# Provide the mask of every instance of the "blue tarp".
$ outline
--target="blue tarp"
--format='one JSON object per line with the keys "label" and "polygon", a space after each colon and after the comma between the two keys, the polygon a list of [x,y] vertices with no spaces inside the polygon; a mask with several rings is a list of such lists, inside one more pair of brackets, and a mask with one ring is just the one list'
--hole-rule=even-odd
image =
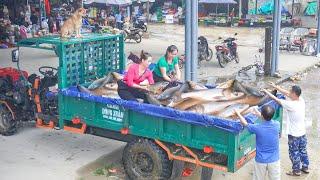
{"label": "blue tarp", "polygon": [[[115,99],[106,97],[91,95],[93,94],[83,93],[79,92],[76,87],[71,87],[60,91],[64,96],[77,97],[88,101],[101,103],[104,104],[109,104],[121,106],[127,109],[144,114],[171,120],[175,120],[203,126],[210,127],[214,127],[230,132],[237,134],[243,129],[243,127],[238,120],[230,120],[208,115],[195,113],[186,111],[182,111],[167,107],[162,107],[149,104],[141,103],[119,99]],[[245,115],[245,117],[249,123],[254,123],[257,119],[257,117],[251,114]],[[266,103],[271,105],[275,108],[279,108],[279,105],[275,101],[270,101]]]}

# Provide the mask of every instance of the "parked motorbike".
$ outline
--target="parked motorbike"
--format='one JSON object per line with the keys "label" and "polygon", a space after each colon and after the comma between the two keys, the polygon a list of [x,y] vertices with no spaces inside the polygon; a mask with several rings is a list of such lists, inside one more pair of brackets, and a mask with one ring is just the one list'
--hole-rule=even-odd
{"label": "parked motorbike", "polygon": [[124,41],[133,39],[134,40],[138,43],[140,43],[142,39],[142,33],[140,29],[134,28],[127,28],[129,29],[124,29],[123,32],[124,37]]}
{"label": "parked motorbike", "polygon": [[204,36],[200,36],[198,39],[198,65],[200,65],[201,61],[209,61],[211,60],[213,56],[213,52],[212,49],[208,46],[208,42],[206,38]]}
{"label": "parked motorbike", "polygon": [[[201,62],[205,60],[206,61],[210,61],[212,59],[213,55],[213,50],[208,46],[208,42],[206,38],[204,36],[200,36],[199,38],[198,36],[198,64],[200,67]],[[185,63],[185,56],[184,54],[179,57],[179,62],[178,62],[180,70],[181,69],[182,69]]]}
{"label": "parked motorbike", "polygon": [[[223,44],[215,46],[216,52],[216,54],[220,67],[224,68],[229,62],[234,61],[237,63],[239,63],[239,58],[237,50],[237,43],[235,43],[236,39],[235,37],[230,37],[224,40],[223,39]],[[235,33],[234,36],[237,36],[237,33]],[[219,39],[222,39],[220,36]]]}
{"label": "parked motorbike", "polygon": [[144,32],[147,32],[147,23],[143,20],[139,18],[135,18],[133,22],[133,27],[139,29],[140,29]]}

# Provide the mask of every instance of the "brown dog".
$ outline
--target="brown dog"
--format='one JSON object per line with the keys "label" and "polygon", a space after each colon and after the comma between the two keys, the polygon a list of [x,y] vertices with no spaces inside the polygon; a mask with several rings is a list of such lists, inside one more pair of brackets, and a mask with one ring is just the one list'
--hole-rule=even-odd
{"label": "brown dog", "polygon": [[61,28],[61,37],[63,38],[67,38],[71,36],[74,32],[76,32],[76,36],[77,38],[81,37],[80,30],[80,29],[82,25],[82,17],[85,16],[86,12],[87,11],[83,8],[80,8],[75,11],[75,13],[67,20],[66,20]]}

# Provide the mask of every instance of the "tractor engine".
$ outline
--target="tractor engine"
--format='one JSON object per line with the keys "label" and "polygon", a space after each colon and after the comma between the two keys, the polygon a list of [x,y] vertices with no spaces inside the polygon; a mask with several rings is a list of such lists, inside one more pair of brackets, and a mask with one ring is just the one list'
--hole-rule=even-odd
{"label": "tractor engine", "polygon": [[[12,68],[1,68],[0,71],[0,100],[7,103],[10,108],[15,115],[16,120],[23,121],[27,121],[33,119],[34,115],[34,109],[33,111],[34,104],[28,95],[28,89],[29,89],[25,82],[21,77],[21,73],[16,69]],[[28,76],[27,72],[22,71],[23,76],[28,77]]]}

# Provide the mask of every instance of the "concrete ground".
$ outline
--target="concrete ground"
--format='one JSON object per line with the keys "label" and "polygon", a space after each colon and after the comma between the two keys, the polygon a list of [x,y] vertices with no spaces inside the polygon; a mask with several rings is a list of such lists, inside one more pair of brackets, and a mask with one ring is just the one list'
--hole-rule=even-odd
{"label": "concrete ground", "polygon": [[[56,130],[47,130],[34,128],[34,123],[26,123],[18,130],[17,134],[9,137],[0,136],[0,180],[23,180],[30,179],[35,180],[39,179],[56,180],[56,179],[67,180],[82,177],[105,179],[105,177],[96,177],[90,176],[93,169],[108,163],[104,160],[112,160],[108,155],[115,150],[118,156],[114,155],[112,157],[119,161],[119,150],[124,144],[120,142],[89,135],[84,136]],[[201,27],[198,34],[207,36],[210,43],[210,47],[214,50],[214,40],[219,36],[227,37],[238,31],[240,62],[239,64],[231,63],[224,69],[220,68],[215,58],[209,62],[204,62],[199,70],[198,74],[199,80],[230,75],[236,72],[242,67],[254,63],[254,57],[260,44],[264,29],[233,28],[223,28],[213,27],[207,28]],[[169,25],[153,25],[148,27],[151,31],[149,39],[143,39],[141,44],[131,43],[126,43],[125,50],[127,55],[130,51],[138,53],[142,50],[150,52],[153,56],[155,60],[165,53],[166,47],[171,44],[176,44],[179,48],[181,53],[184,51],[183,26]],[[30,72],[38,72],[38,68],[42,65],[48,65],[56,67],[58,64],[57,58],[53,52],[42,50],[21,48],[21,68]],[[320,102],[316,95],[319,82],[307,88],[312,88],[313,95],[307,94],[309,100],[316,100],[313,105],[307,104],[307,108],[313,111],[309,112],[314,115],[309,127],[312,137],[309,141],[309,145],[311,161],[311,169],[315,172],[320,169],[316,166],[319,162],[317,155],[319,151],[319,126],[316,102]],[[303,56],[298,53],[282,53],[280,57],[279,69],[283,72],[290,73],[301,71],[308,67],[312,66],[320,60],[318,58]],[[11,49],[0,49],[0,67],[15,67],[15,64],[11,63]],[[252,170],[252,162],[233,175],[215,175],[218,177],[224,177],[227,179],[233,179],[237,177],[249,178]],[[281,138],[281,155],[283,172],[290,168],[287,155],[286,137]],[[317,74],[308,80],[319,80]],[[301,178],[314,179],[312,174],[306,177]],[[304,83],[308,84],[310,81],[305,80]]]}

